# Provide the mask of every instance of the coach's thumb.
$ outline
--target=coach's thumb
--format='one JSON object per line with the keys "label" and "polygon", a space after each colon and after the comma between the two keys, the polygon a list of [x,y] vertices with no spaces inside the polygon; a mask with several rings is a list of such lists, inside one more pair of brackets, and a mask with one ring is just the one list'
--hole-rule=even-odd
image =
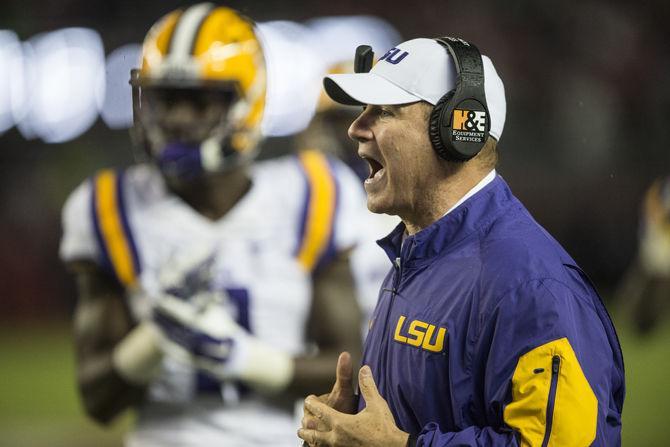
{"label": "coach's thumb", "polygon": [[349,353],[345,351],[339,355],[336,370],[336,382],[335,387],[342,391],[353,393],[353,367],[351,357]]}
{"label": "coach's thumb", "polygon": [[380,395],[374,380],[370,367],[365,365],[359,370],[359,387],[362,395],[366,402],[366,407],[375,406],[380,400],[384,400],[382,396]]}

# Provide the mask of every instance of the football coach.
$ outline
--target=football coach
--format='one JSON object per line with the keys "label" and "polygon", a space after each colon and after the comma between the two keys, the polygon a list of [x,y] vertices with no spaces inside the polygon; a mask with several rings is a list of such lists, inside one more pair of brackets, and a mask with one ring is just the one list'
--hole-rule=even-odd
{"label": "football coach", "polygon": [[456,38],[416,39],[404,42],[383,55],[371,70],[325,77],[326,92],[337,102],[365,107],[349,129],[349,136],[358,142],[358,154],[370,164],[370,174],[364,183],[370,211],[401,216],[402,223],[379,243],[393,265],[382,286],[365,343],[363,365],[357,378],[361,397],[355,394],[351,358],[344,352],[338,361],[336,382],[330,394],[307,397],[299,437],[312,446],[613,446],[621,445],[621,417],[625,390],[622,352],[612,323],[591,281],[564,249],[536,222],[496,171],[498,141],[503,131],[506,113],[504,86],[490,59],[468,42]]}

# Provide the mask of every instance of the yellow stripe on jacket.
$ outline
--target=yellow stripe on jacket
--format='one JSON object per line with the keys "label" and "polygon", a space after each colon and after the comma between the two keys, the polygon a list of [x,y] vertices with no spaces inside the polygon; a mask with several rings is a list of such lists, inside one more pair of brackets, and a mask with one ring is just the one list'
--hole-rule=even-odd
{"label": "yellow stripe on jacket", "polygon": [[133,261],[130,243],[124,229],[120,213],[119,200],[117,196],[117,174],[111,170],[104,170],[95,177],[95,210],[102,240],[105,246],[110,261],[118,279],[124,286],[131,286],[135,284],[137,277]]}
{"label": "yellow stripe on jacket", "polygon": [[336,185],[335,180],[330,170],[326,156],[318,151],[309,150],[299,153],[299,158],[307,179],[309,191],[309,202],[307,206],[306,220],[302,239],[299,246],[297,257],[300,263],[306,270],[311,271],[315,268],[324,253],[327,249],[332,235],[336,206]]}
{"label": "yellow stripe on jacket", "polygon": [[[521,447],[589,446],[596,436],[598,409],[598,401],[567,338],[560,338],[537,347],[520,357],[512,378],[512,401],[504,408],[504,422],[520,434]],[[552,388],[552,377],[555,382]]]}

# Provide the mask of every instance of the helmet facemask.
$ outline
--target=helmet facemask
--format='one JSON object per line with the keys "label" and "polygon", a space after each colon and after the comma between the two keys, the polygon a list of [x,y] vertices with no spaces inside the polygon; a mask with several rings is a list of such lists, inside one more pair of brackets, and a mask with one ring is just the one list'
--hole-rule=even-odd
{"label": "helmet facemask", "polygon": [[235,85],[204,86],[199,88],[166,86],[159,85],[135,86],[137,102],[134,107],[135,113],[134,133],[139,137],[145,153],[154,161],[166,176],[186,181],[194,179],[208,173],[221,172],[238,166],[243,162],[254,157],[256,152],[255,148],[244,153],[236,151],[231,145],[233,135],[240,130],[235,127],[239,120],[240,110],[244,112],[248,108]]}

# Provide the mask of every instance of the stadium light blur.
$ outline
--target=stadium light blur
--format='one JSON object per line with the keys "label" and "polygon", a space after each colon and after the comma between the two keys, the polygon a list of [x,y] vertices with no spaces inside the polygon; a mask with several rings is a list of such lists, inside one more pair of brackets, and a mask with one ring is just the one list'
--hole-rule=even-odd
{"label": "stadium light blur", "polygon": [[370,45],[379,57],[389,49],[401,42],[402,38],[398,31],[388,22],[378,17],[362,15],[358,16],[340,16],[320,17],[309,20],[304,24],[319,38],[310,41],[328,69],[334,65],[353,60],[355,49],[360,45]]}
{"label": "stadium light blur", "polygon": [[0,135],[15,125],[15,115],[21,115],[19,110],[21,105],[24,94],[23,81],[23,60],[21,44],[17,36],[14,32],[7,30],[0,30]]}
{"label": "stadium light blur", "polygon": [[[101,37],[95,30],[84,28],[66,28],[37,35],[22,43],[12,30],[0,30],[0,135],[15,126],[26,139],[38,138],[47,143],[61,143],[74,139],[88,130],[99,115],[110,129],[123,129],[132,126],[132,105],[131,90],[128,84],[130,69],[140,65],[141,46],[133,42],[111,52],[106,59]],[[382,19],[368,16],[319,17],[303,24],[289,21],[271,21],[256,24],[266,59],[268,89],[262,131],[268,137],[292,135],[305,129],[313,117],[321,89],[322,76],[335,64],[351,59],[356,46],[364,43],[372,45],[376,52],[383,52],[401,39],[397,31]]]}
{"label": "stadium light blur", "polygon": [[28,139],[38,137],[48,143],[59,143],[73,139],[85,132],[97,119],[98,109],[104,97],[104,78],[101,74],[104,70],[104,51],[102,41],[98,33],[94,30],[82,28],[68,28],[35,36],[28,41],[24,50],[27,72],[27,88],[30,93],[28,101],[28,114],[17,123],[20,132]]}
{"label": "stadium light blur", "polygon": [[100,111],[101,117],[108,127],[112,129],[122,129],[129,128],[132,124],[133,120],[132,113],[132,102],[131,87],[129,84],[130,70],[139,66],[141,57],[141,45],[137,44],[128,44],[118,48],[108,55],[106,64],[106,68],[104,73],[106,86],[105,91],[105,98]]}
{"label": "stadium light blur", "polygon": [[265,136],[284,136],[293,134],[304,130],[312,119],[318,98],[323,73],[323,65],[318,55],[308,43],[315,37],[307,27],[296,22],[284,21],[271,21],[257,24],[258,31],[264,50],[268,83],[265,109],[262,126],[262,131]]}

